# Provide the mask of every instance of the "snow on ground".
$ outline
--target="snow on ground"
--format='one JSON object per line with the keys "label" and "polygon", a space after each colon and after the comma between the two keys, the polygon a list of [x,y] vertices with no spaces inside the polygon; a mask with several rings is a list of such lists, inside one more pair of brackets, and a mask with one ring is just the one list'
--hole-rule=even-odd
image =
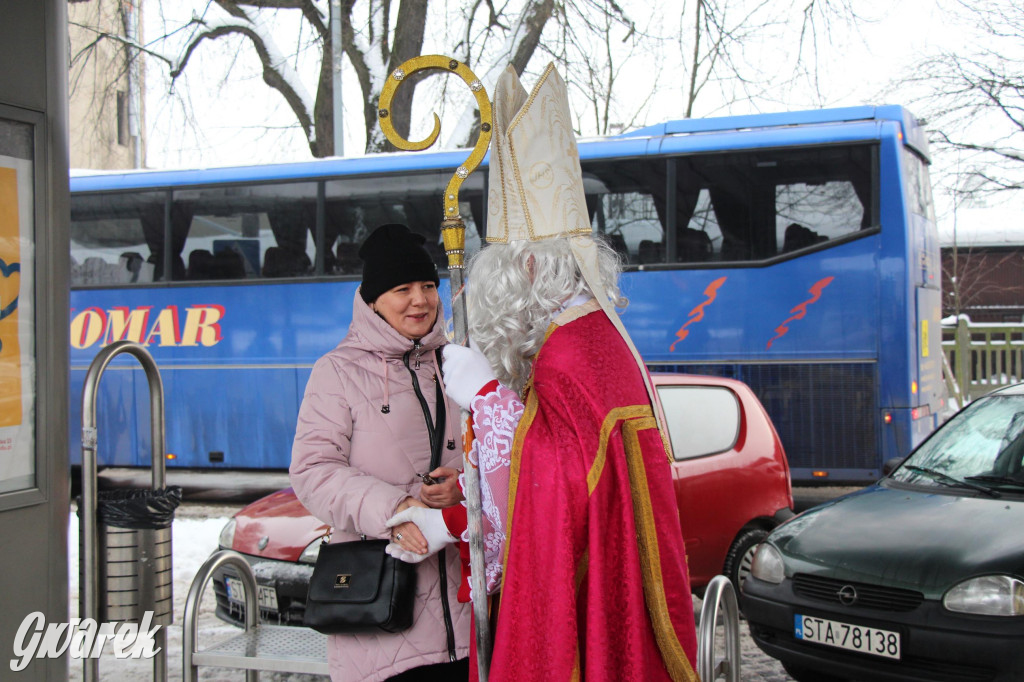
{"label": "snow on ground", "polygon": [[[203,563],[217,547],[217,539],[224,524],[241,505],[200,505],[185,503],[177,510],[172,528],[172,551],[174,611],[173,622],[167,629],[167,681],[182,681],[182,633],[185,600],[194,577]],[[99,679],[133,682],[153,679],[153,660],[117,660],[108,644],[99,660]],[[203,648],[208,644],[238,633],[239,629],[216,618],[214,614],[215,603],[212,586],[208,584],[201,603],[198,634],[197,638]],[[69,521],[68,549],[69,555],[69,618],[79,616],[79,522],[77,514],[73,507]],[[201,667],[198,679],[213,682],[241,682],[245,680],[245,671]],[[285,682],[324,682],[329,678],[313,675],[294,675],[262,672],[259,679]],[[79,682],[83,677],[83,660],[68,659],[69,681]]]}

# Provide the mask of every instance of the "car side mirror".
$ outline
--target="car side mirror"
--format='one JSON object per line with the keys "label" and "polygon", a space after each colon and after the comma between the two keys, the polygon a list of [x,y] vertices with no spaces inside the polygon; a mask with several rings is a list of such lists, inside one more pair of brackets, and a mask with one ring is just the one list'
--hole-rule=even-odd
{"label": "car side mirror", "polygon": [[900,466],[906,458],[904,457],[894,457],[885,461],[883,465],[882,472],[883,476],[888,476]]}

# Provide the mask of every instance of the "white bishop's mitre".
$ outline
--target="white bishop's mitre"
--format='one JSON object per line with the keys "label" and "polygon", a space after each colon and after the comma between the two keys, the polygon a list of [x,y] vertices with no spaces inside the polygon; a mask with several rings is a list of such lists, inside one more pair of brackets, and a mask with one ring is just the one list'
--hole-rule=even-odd
{"label": "white bishop's mitre", "polygon": [[590,234],[591,228],[582,181],[582,175],[565,82],[550,63],[530,95],[525,90],[511,64],[499,77],[493,96],[493,131],[490,151],[487,241],[502,243],[520,240],[538,241],[546,238]]}
{"label": "white bishop's mitre", "polygon": [[537,241],[552,238],[567,238],[587,285],[632,352],[646,385],[670,460],[672,456],[666,423],[645,365],[601,283],[597,248],[590,236],[592,231],[582,179],[582,173],[565,82],[556,71],[550,63],[529,95],[511,65],[499,76],[492,99],[493,130],[490,149],[488,209],[486,242],[507,243],[520,240]]}

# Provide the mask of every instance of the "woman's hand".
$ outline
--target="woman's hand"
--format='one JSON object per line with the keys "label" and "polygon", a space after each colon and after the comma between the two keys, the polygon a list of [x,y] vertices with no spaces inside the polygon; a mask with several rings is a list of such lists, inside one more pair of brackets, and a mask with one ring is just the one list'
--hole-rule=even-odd
{"label": "woman's hand", "polygon": [[411,505],[387,521],[387,525],[396,529],[412,525],[426,540],[424,549],[410,549],[410,545],[404,531],[395,534],[392,542],[387,545],[386,550],[388,554],[408,563],[417,563],[441,550],[446,544],[457,541],[448,530],[440,510]]}
{"label": "woman's hand", "polygon": [[[403,549],[420,554],[427,553],[428,544],[422,533],[415,523],[410,521],[395,525],[391,529],[391,542],[400,545]],[[395,516],[411,507],[427,507],[424,503],[412,497],[407,497],[395,507]]]}
{"label": "woman's hand", "polygon": [[438,509],[449,507],[461,502],[464,498],[461,489],[458,484],[458,470],[448,467],[439,467],[427,474],[438,482],[434,484],[421,486],[420,498],[427,507]]}

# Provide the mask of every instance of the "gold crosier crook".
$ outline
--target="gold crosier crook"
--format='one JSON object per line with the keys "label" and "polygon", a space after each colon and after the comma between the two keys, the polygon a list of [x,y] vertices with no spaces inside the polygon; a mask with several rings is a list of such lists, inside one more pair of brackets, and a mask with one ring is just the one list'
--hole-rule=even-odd
{"label": "gold crosier crook", "polygon": [[[491,105],[483,85],[465,64],[444,55],[423,55],[406,61],[388,75],[379,99],[378,117],[381,128],[388,140],[398,148],[407,151],[419,151],[429,148],[436,140],[440,131],[440,120],[435,112],[433,130],[424,140],[413,142],[404,139],[395,131],[390,114],[390,106],[399,85],[410,75],[418,71],[436,69],[456,74],[468,84],[476,99],[480,112],[480,135],[470,155],[455,171],[445,190],[441,232],[448,260],[455,344],[468,345],[468,325],[464,287],[465,225],[459,211],[458,193],[463,181],[477,168],[487,151],[491,137],[492,123]],[[478,671],[480,682],[487,682],[492,651],[486,588],[481,496],[479,470],[470,464],[468,455],[473,436],[470,415],[462,410],[464,456],[464,483],[467,507],[472,591]]]}

